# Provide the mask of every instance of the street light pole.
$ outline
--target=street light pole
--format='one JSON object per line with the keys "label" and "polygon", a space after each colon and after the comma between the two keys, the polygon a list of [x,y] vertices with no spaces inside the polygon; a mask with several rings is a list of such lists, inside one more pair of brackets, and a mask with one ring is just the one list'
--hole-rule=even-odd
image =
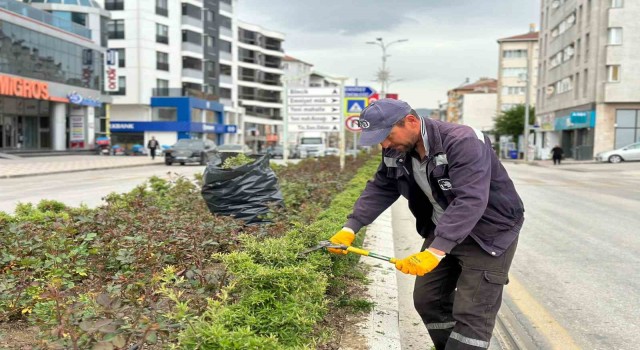
{"label": "street light pole", "polygon": [[382,52],[382,68],[380,73],[379,78],[381,82],[381,87],[380,98],[386,98],[387,82],[390,76],[388,73],[386,68],[387,50],[390,46],[394,44],[408,41],[408,39],[401,39],[393,41],[389,43],[385,44],[383,38],[379,37],[380,38],[376,38],[376,41],[369,41],[365,43],[369,44],[381,46]]}

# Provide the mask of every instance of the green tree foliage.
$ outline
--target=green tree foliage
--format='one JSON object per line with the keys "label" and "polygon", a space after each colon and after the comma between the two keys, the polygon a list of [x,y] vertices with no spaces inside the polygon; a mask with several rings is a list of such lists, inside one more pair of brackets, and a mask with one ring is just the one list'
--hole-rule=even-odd
{"label": "green tree foliage", "polygon": [[[495,118],[495,128],[494,130],[497,135],[513,136],[515,141],[524,131],[525,104],[519,104],[508,110],[502,112],[500,115]],[[532,125],[535,120],[535,108],[531,106],[529,116],[529,124]]]}

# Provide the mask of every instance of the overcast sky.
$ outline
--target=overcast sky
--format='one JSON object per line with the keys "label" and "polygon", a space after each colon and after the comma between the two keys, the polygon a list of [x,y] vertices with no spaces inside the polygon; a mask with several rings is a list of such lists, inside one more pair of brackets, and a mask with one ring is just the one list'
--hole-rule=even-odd
{"label": "overcast sky", "polygon": [[535,23],[539,28],[540,0],[350,0],[238,0],[238,16],[240,20],[284,33],[286,37],[284,44],[285,53],[289,55],[314,65],[314,69],[331,75],[351,77],[350,84],[357,78],[360,86],[367,85],[379,90],[379,83],[375,82],[375,75],[381,66],[382,49],[378,46],[364,44],[381,36],[387,43],[402,38],[410,41],[393,45],[388,50],[387,66],[391,72],[393,79],[403,79],[390,85],[389,92],[395,92],[415,108],[436,108],[438,101],[446,99],[446,91],[461,84],[468,76],[472,81],[480,77],[497,77],[498,53],[497,39],[525,33],[529,30],[529,23]]}

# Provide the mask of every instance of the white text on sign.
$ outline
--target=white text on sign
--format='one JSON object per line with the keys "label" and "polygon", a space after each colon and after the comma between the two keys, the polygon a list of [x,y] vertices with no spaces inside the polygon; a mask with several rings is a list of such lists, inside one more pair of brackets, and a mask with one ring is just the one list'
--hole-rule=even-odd
{"label": "white text on sign", "polygon": [[309,122],[318,123],[340,123],[340,115],[289,115],[289,122],[292,123],[311,123]]}

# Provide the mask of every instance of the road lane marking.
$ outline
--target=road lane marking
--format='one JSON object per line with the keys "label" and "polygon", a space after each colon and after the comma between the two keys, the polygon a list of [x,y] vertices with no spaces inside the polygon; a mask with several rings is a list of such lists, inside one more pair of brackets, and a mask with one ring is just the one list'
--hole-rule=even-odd
{"label": "road lane marking", "polygon": [[553,316],[538,302],[532,296],[517,279],[510,275],[509,278],[509,284],[506,291],[513,302],[518,308],[529,320],[546,339],[553,349],[560,349],[564,350],[573,349],[581,349],[576,343],[567,330],[559,324]]}

